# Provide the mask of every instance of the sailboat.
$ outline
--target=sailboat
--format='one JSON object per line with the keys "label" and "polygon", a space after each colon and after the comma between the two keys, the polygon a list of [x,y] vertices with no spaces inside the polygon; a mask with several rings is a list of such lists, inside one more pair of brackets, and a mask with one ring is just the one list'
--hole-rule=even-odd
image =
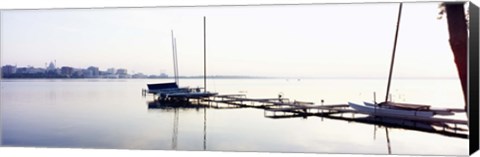
{"label": "sailboat", "polygon": [[400,3],[398,17],[397,25],[392,56],[391,61],[388,82],[385,101],[381,103],[371,103],[367,102],[359,103],[348,102],[348,105],[352,108],[361,113],[377,116],[399,117],[403,117],[407,116],[412,117],[431,117],[435,115],[453,115],[453,112],[462,112],[462,110],[454,109],[433,109],[428,105],[411,104],[403,103],[396,103],[388,100],[390,86],[393,69],[396,48],[398,36],[400,20],[401,16],[402,8],[403,3]]}
{"label": "sailboat", "polygon": [[148,93],[150,93],[155,94],[159,99],[157,100],[163,101],[178,100],[187,101],[191,98],[197,99],[217,95],[218,93],[209,92],[201,90],[203,89],[199,87],[195,88],[184,87],[180,88],[178,84],[179,80],[178,71],[178,64],[176,44],[176,38],[174,37],[173,30],[171,31],[172,35],[172,45],[173,55],[175,82],[165,83],[147,84],[148,89]]}
{"label": "sailboat", "polygon": [[[407,104],[391,103],[385,103],[382,105],[366,102],[362,104],[350,102],[348,102],[348,105],[357,111],[366,114],[380,116],[389,116],[393,115],[402,116],[412,116],[427,117],[431,117],[437,113],[429,109],[429,106],[425,106],[421,105],[418,106],[414,105],[414,106]],[[407,106],[404,109],[403,106]]]}

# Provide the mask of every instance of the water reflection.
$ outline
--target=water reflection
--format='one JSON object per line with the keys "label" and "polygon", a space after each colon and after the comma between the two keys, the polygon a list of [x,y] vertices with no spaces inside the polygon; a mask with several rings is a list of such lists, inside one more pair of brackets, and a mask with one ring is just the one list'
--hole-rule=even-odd
{"label": "water reflection", "polygon": [[173,102],[163,101],[153,100],[155,101],[151,101],[147,102],[149,111],[150,110],[154,110],[157,109],[164,110],[168,110],[168,111],[181,109],[182,110],[187,110],[194,109],[198,111],[202,108],[208,108],[209,106],[197,103],[194,103],[186,101]]}
{"label": "water reflection", "polygon": [[390,140],[388,132],[388,128],[386,127],[385,126],[386,135],[388,150],[388,154],[392,154]]}
{"label": "water reflection", "polygon": [[307,116],[316,116],[324,118],[328,118],[332,119],[348,121],[374,125],[380,126],[388,128],[395,128],[402,129],[419,131],[431,133],[434,133],[451,137],[455,137],[459,138],[468,139],[468,130],[460,127],[455,126],[451,126],[447,124],[443,123],[430,123],[418,121],[408,120],[393,118],[373,116],[355,117],[353,113],[351,117],[346,116],[342,114],[336,115],[321,115],[299,114],[295,114],[293,115],[265,115],[265,117],[278,119],[281,118],[299,118],[299,117],[303,118]]}
{"label": "water reflection", "polygon": [[200,104],[201,103],[194,103],[187,101],[179,101],[175,102],[163,101],[154,100],[156,101],[151,101],[147,102],[149,111],[150,110],[161,110],[172,111],[172,109],[174,114],[173,121],[173,130],[171,144],[171,149],[173,150],[177,150],[178,140],[179,116],[179,110],[194,110],[199,111],[202,107],[203,109],[203,150],[206,150],[206,146],[207,142],[206,133],[207,122],[206,113],[207,115],[206,109],[210,107],[209,106]]}
{"label": "water reflection", "polygon": [[[264,112],[264,117],[271,119],[280,119],[301,118],[305,119],[308,117],[317,117],[343,121],[374,125],[374,131],[373,139],[376,139],[377,128],[385,128],[386,142],[386,149],[388,154],[392,154],[392,150],[389,132],[391,129],[410,130],[423,132],[464,139],[468,139],[468,130],[463,128],[442,123],[432,123],[408,120],[393,118],[371,116],[367,116],[359,114],[347,114],[343,113],[339,114],[323,114],[325,115],[317,114],[278,114],[270,115]],[[174,112],[174,119],[172,139],[172,149],[177,149],[178,124],[179,114],[179,110],[194,110],[199,111],[203,108],[203,150],[207,150],[207,108],[212,109],[230,109],[249,108],[244,106],[237,106],[230,104],[226,104],[210,103],[200,100],[175,102],[159,101],[158,100],[147,102],[149,110],[164,110]]]}
{"label": "water reflection", "polygon": [[[93,82],[85,80],[65,80],[53,82],[46,80],[15,80],[1,83],[1,90],[2,144],[11,146],[128,149],[143,149],[170,150],[174,146],[181,150],[285,152],[388,154],[387,141],[384,128],[388,126],[388,131],[392,154],[409,154],[464,155],[468,150],[465,131],[446,136],[433,131],[434,133],[387,125],[379,122],[373,123],[362,122],[374,117],[355,115],[344,113],[342,118],[340,114],[328,116],[302,115],[288,115],[292,118],[282,118],[280,114],[274,118],[269,115],[263,116],[264,110],[257,108],[242,108],[237,105],[232,105],[201,102],[198,106],[195,101],[186,104],[176,103],[146,102],[153,100],[152,96],[140,97],[140,90],[146,84],[158,80],[133,80],[124,81],[103,81]],[[286,97],[291,97],[320,104],[320,99],[325,99],[325,104],[343,103],[346,98],[351,99],[362,98],[355,92],[348,92],[353,88],[364,88],[369,94],[374,80],[353,80],[361,83],[351,83],[351,80],[303,80],[299,82],[285,84],[283,80],[243,79],[220,79],[216,82],[219,89],[215,92],[236,94],[240,89],[247,91],[250,98],[276,97],[279,91],[284,91]],[[453,105],[457,97],[453,88],[446,90],[436,90],[429,88],[428,93],[435,94],[429,97],[420,97],[429,103],[446,102]],[[441,126],[424,125],[407,121],[402,125],[409,125],[416,129],[424,126],[425,130],[442,130]],[[203,85],[203,80],[186,79],[184,84]],[[174,130],[175,108],[178,113],[178,119],[176,140],[173,135]],[[449,87],[458,82],[454,80],[443,80],[441,85]],[[417,86],[400,86],[409,88],[414,93],[404,92],[413,95],[423,95],[417,92]],[[417,80],[417,84],[432,84],[430,80]],[[56,97],[52,100],[49,93],[55,90]],[[348,84],[345,86],[332,86],[338,84]],[[463,100],[463,96],[458,96],[458,100]],[[436,97],[430,102],[427,98]],[[451,108],[455,106],[437,106]],[[422,150],[415,149],[422,145]],[[413,80],[402,80],[410,83]],[[384,87],[383,81],[379,86]],[[415,96],[408,99],[414,100]]]}
{"label": "water reflection", "polygon": [[206,108],[204,108],[204,128],[203,132],[204,130],[203,145],[203,149],[205,152],[206,148],[206,133],[207,121],[206,117],[207,113],[206,112]]}

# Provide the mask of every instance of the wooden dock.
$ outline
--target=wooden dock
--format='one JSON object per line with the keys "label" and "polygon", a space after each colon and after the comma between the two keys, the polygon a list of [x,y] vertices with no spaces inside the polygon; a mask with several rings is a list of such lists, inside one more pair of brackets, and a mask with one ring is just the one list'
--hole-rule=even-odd
{"label": "wooden dock", "polygon": [[[468,138],[467,129],[461,126],[468,126],[468,121],[464,120],[451,119],[440,117],[422,117],[406,116],[390,115],[374,116],[360,113],[353,109],[347,104],[338,104],[316,105],[312,102],[296,101],[292,101],[287,98],[248,98],[243,94],[228,94],[224,95],[216,95],[208,97],[194,98],[188,100],[189,105],[183,107],[193,108],[204,107],[218,109],[256,108],[264,110],[264,117],[275,119],[286,118],[306,118],[311,116],[316,117],[327,118],[337,120],[342,120],[350,122],[354,122],[400,128],[421,131],[435,133],[450,136],[464,138]],[[456,109],[450,109],[456,112],[460,111]],[[168,106],[173,108],[175,104]],[[182,108],[182,104],[177,106]]]}

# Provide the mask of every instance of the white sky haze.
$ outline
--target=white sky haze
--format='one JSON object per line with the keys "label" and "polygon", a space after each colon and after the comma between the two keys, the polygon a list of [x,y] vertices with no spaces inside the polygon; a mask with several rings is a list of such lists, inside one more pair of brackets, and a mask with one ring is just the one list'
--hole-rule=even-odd
{"label": "white sky haze", "polygon": [[[207,67],[208,75],[234,75],[292,77],[387,77],[392,50],[399,3],[374,3],[370,4],[331,4],[309,5],[261,6],[186,7],[83,9],[13,10],[2,11],[1,24],[1,65],[11,64],[21,66],[30,65],[43,68],[46,62],[56,60],[59,67],[63,65],[84,68],[92,65],[97,66],[102,70],[112,67],[148,74],[158,74],[163,71],[172,76],[172,49],[170,35],[170,30],[174,29],[177,42],[180,75],[203,75],[203,16],[207,16]],[[457,77],[453,56],[448,41],[448,31],[445,18],[438,20],[438,3],[405,3],[403,7],[394,73],[394,77]]]}

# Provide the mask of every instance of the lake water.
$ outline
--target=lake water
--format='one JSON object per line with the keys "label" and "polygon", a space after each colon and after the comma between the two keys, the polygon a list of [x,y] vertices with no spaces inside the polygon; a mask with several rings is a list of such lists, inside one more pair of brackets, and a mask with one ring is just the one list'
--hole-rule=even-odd
{"label": "lake water", "polygon": [[[232,109],[216,109],[210,108],[166,110],[162,109],[148,109],[148,102],[154,100],[152,96],[143,97],[140,92],[149,83],[167,82],[172,81],[167,79],[95,80],[82,79],[76,80],[25,80],[1,80],[1,145],[10,146],[95,148],[138,149],[232,151],[304,152],[325,153],[363,153],[388,154],[387,132],[384,127],[367,124],[317,117],[276,119],[266,118],[263,110],[250,108]],[[377,92],[377,101],[384,98],[386,79],[347,79],[209,79],[207,89],[222,94],[235,94],[242,93],[252,98],[275,98],[282,92],[284,97],[301,101],[310,101],[319,104],[323,98],[326,104],[344,104],[350,101],[373,101],[373,92]],[[427,104],[437,107],[464,108],[464,103],[460,83],[457,79],[395,79],[392,84],[392,97],[394,101]],[[468,139],[406,129],[388,128],[388,134],[392,154],[409,154],[468,155]],[[203,85],[203,79],[180,79],[180,85],[194,87]],[[465,113],[454,117],[460,119],[466,119]]]}

